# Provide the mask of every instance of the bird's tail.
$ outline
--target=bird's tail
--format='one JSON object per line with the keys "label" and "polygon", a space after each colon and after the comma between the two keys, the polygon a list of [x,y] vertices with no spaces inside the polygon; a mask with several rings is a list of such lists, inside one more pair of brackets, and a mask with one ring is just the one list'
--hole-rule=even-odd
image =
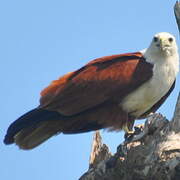
{"label": "bird's tail", "polygon": [[39,145],[52,136],[58,133],[62,132],[62,131],[66,117],[61,115],[60,113],[37,108],[30,111],[24,115],[22,116],[10,125],[7,131],[4,141],[5,144],[10,144],[15,143],[22,149],[31,149]]}

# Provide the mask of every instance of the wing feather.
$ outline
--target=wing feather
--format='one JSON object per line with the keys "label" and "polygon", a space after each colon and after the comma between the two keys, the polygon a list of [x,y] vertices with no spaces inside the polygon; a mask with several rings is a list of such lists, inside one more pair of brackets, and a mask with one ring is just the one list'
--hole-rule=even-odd
{"label": "wing feather", "polygon": [[57,111],[64,115],[71,116],[79,113],[108,101],[120,102],[126,95],[141,85],[152,77],[152,71],[153,65],[145,61],[142,54],[138,52],[139,53],[132,53],[108,56],[96,59],[90,62],[78,70],[74,72],[69,73],[63,76],[59,79],[53,82],[46,88],[41,92],[42,96],[40,100],[40,108],[44,108],[48,110]]}

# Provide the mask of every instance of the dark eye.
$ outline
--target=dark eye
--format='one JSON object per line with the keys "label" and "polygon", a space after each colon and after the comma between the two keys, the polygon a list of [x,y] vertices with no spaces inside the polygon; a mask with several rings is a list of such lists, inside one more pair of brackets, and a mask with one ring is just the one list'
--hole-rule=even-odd
{"label": "dark eye", "polygon": [[173,38],[171,36],[168,40],[169,42],[173,42]]}
{"label": "dark eye", "polygon": [[154,37],[153,41],[156,42],[158,42],[158,38],[156,37]]}

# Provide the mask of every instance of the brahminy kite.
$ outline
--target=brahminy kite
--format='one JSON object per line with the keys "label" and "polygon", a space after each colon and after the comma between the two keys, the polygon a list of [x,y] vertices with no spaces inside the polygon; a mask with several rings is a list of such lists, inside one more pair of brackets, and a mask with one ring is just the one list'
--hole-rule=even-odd
{"label": "brahminy kite", "polygon": [[4,141],[5,145],[15,143],[22,149],[31,149],[39,145],[52,136],[60,133],[69,134],[82,133],[100,129],[117,130],[125,129],[128,132],[133,126],[135,119],[142,119],[153,113],[159,108],[174,89],[176,77],[179,69],[179,57],[177,44],[174,36],[166,32],[161,32],[154,36],[150,45],[147,49],[138,52],[121,54],[102,57],[91,61],[81,68],[73,72],[68,73],[57,80],[53,81],[50,85],[41,92],[40,105],[36,108],[28,112],[11,124],[7,131]]}

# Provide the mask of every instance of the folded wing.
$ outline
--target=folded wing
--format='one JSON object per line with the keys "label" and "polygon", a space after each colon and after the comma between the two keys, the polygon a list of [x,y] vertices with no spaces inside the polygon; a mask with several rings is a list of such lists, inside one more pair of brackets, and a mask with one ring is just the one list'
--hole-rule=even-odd
{"label": "folded wing", "polygon": [[40,107],[48,110],[55,111],[59,112],[64,115],[69,116],[75,115],[89,109],[96,107],[105,102],[115,102],[119,103],[125,96],[137,88],[152,77],[153,70],[152,72],[153,65],[147,62],[146,61],[141,53],[137,52],[138,53],[132,53],[108,56],[96,59],[90,62],[78,70],[74,72],[69,73],[55,81],[54,81],[46,88],[41,92]]}

